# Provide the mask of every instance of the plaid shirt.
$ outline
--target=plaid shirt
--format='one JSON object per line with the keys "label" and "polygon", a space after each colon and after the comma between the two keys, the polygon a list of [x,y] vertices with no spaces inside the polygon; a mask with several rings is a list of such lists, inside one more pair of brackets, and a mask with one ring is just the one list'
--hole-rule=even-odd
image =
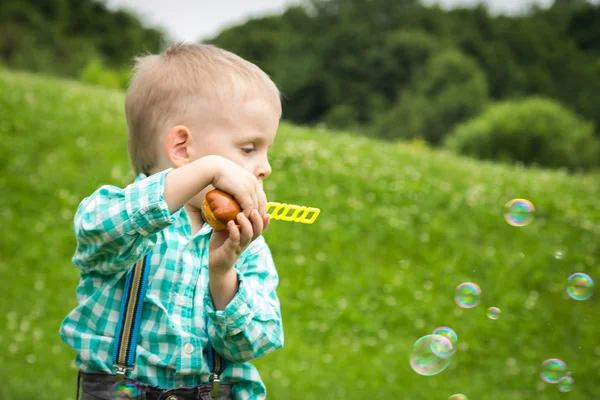
{"label": "plaid shirt", "polygon": [[278,277],[269,248],[262,235],[251,243],[235,264],[239,282],[238,292],[223,311],[215,311],[208,289],[208,247],[212,229],[207,223],[193,237],[189,216],[183,207],[171,215],[163,198],[165,176],[169,169],[148,177],[142,174],[125,189],[104,185],[79,205],[74,222],[77,246],[72,262],[80,271],[81,278],[77,290],[78,305],[65,319],[60,328],[61,338],[77,352],[75,363],[82,371],[114,373],[112,356],[126,274],[135,262],[151,250],[151,265],[138,342],[136,366],[127,377],[162,388],[197,385],[208,382],[209,370],[205,349],[210,342],[224,360],[222,382],[233,382],[234,399],[264,399],[267,391],[255,367],[247,362],[283,347],[283,333],[279,302],[276,292]]}

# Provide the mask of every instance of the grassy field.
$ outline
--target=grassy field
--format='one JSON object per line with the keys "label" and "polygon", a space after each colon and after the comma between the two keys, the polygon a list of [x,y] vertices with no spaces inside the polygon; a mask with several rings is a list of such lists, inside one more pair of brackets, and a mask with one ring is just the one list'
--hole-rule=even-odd
{"label": "grassy field", "polygon": [[[599,292],[586,301],[574,301],[565,294],[566,279],[572,272],[586,272],[600,284],[600,175],[573,176],[559,171],[534,170],[479,162],[406,144],[390,144],[339,133],[282,125],[272,152],[273,174],[265,184],[270,200],[321,207],[322,214],[313,226],[274,221],[265,236],[272,248],[281,279],[279,288],[286,336],[285,348],[256,361],[272,399],[362,399],[445,400],[453,393],[464,393],[470,400],[544,399],[600,399],[600,353]],[[74,292],[79,276],[69,262],[74,250],[72,218],[78,202],[102,184],[126,185],[133,177],[128,163],[122,93],[44,77],[0,71],[0,212],[3,224],[0,240],[0,281],[3,287],[0,303],[0,399],[74,399],[75,387],[74,353],[58,338],[58,325],[75,304]],[[411,369],[408,361],[413,342],[442,324],[453,328],[459,336],[458,349],[449,368],[436,376],[420,376]],[[564,359],[576,383],[570,393],[559,393],[555,385],[542,384],[539,373],[540,362],[551,357]],[[524,228],[511,227],[503,220],[504,203],[513,198],[529,198],[536,206],[535,222]],[[460,309],[453,301],[454,288],[464,281],[475,281],[482,289],[481,303],[473,309]],[[492,305],[502,309],[499,320],[487,319],[485,310]]]}

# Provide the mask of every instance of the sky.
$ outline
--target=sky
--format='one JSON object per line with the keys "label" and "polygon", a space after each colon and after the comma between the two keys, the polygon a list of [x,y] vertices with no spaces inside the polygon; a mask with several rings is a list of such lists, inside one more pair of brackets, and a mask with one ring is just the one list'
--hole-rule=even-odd
{"label": "sky", "polygon": [[[149,25],[161,27],[170,34],[173,39],[191,42],[209,38],[225,28],[242,22],[252,17],[281,12],[290,5],[301,2],[300,0],[160,0],[105,0],[107,5],[111,8],[125,8],[134,12]],[[424,0],[428,3],[437,3],[446,7],[461,5],[471,5],[483,2],[494,12],[509,13],[517,12],[526,9],[527,5],[536,3],[543,6],[551,4],[553,0]]]}

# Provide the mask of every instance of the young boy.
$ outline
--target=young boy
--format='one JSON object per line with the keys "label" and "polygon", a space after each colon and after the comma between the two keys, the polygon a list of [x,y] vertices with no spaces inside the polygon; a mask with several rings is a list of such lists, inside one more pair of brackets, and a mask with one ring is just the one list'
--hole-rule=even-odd
{"label": "young boy", "polygon": [[[262,181],[271,174],[267,153],[275,137],[281,115],[279,90],[265,73],[254,65],[231,53],[209,45],[177,44],[160,54],[138,58],[127,94],[125,109],[129,132],[129,153],[138,178],[124,189],[105,185],[81,202],[75,216],[76,251],[72,261],[82,275],[77,290],[78,305],[64,320],[60,329],[61,338],[76,350],[76,364],[80,370],[78,381],[85,399],[112,399],[111,387],[120,377],[112,359],[127,274],[146,254],[149,258],[149,279],[142,310],[134,368],[126,371],[125,382],[131,384],[139,399],[192,400],[213,398],[224,399],[264,399],[267,391],[256,369],[247,362],[283,347],[283,333],[279,302],[276,292],[278,277],[270,251],[261,234],[269,224]],[[218,188],[234,196],[243,210],[223,231],[215,231],[204,221],[200,210],[204,196],[211,188]],[[216,359],[206,353],[211,346],[220,358],[221,373],[211,374]]]}

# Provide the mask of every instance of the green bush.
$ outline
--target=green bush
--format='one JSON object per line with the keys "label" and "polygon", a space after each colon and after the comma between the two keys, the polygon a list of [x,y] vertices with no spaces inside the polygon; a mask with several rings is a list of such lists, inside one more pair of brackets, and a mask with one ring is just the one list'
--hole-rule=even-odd
{"label": "green bush", "polygon": [[95,85],[103,86],[116,89],[121,88],[126,88],[129,80],[129,72],[127,68],[123,68],[118,70],[107,68],[101,60],[97,58],[92,58],[82,70],[80,74],[80,78],[83,82]]}
{"label": "green bush", "polygon": [[423,69],[416,74],[416,79],[407,90],[402,92],[397,102],[388,110],[375,119],[374,126],[375,136],[387,139],[405,139],[422,138],[432,144],[437,145],[442,143],[444,137],[452,127],[478,114],[483,108],[488,100],[488,88],[484,73],[473,59],[456,50],[451,49],[439,53],[431,57]]}
{"label": "green bush", "polygon": [[340,104],[333,107],[326,115],[323,119],[323,121],[326,125],[328,127],[336,129],[342,129],[352,127],[358,123],[355,110],[352,106],[344,104]]}
{"label": "green bush", "polygon": [[571,170],[589,169],[599,164],[600,152],[600,142],[594,135],[594,125],[584,120],[561,104],[549,99],[536,97],[515,101],[509,101],[495,104],[479,116],[458,126],[446,140],[447,147],[461,154],[472,156],[476,158],[509,162],[518,161],[528,165],[537,165],[547,167],[565,167]]}

